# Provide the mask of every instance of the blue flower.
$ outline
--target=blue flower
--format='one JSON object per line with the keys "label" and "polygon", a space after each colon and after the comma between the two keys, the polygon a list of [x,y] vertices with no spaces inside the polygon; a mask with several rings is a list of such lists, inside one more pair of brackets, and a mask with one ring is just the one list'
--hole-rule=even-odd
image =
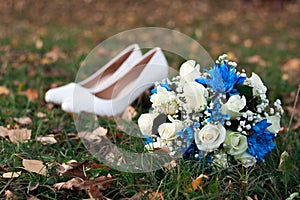
{"label": "blue flower", "polygon": [[233,87],[237,84],[242,84],[246,79],[246,77],[243,77],[238,74],[236,74],[236,68],[229,66],[225,61],[220,64],[220,65],[216,63],[215,64],[214,68],[209,69],[210,78],[201,78],[195,79],[195,81],[201,84],[206,85],[212,88],[214,92],[221,93],[225,93],[229,95],[230,96],[234,95],[239,94],[238,91]]}
{"label": "blue flower", "polygon": [[253,156],[259,161],[263,160],[268,153],[272,151],[275,147],[275,144],[273,140],[275,138],[275,134],[265,129],[271,125],[271,123],[268,123],[266,119],[264,119],[253,126],[251,130],[255,132],[247,138],[248,144],[248,152]]}
{"label": "blue flower", "polygon": [[[160,86],[164,88],[168,91],[172,91],[171,90],[170,88],[167,80],[165,80],[165,83],[160,83]],[[157,88],[155,88],[151,90],[152,95],[153,94],[156,94],[157,92]]]}

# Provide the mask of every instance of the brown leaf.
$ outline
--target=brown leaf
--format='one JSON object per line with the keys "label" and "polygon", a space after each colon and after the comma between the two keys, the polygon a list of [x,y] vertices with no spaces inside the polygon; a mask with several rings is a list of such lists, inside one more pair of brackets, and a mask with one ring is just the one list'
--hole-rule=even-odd
{"label": "brown leaf", "polygon": [[53,144],[57,143],[57,141],[54,137],[53,135],[50,135],[46,136],[39,136],[35,139],[37,139],[37,141],[39,141],[43,144]]}
{"label": "brown leaf", "polygon": [[58,190],[66,189],[67,190],[82,190],[89,191],[91,186],[95,189],[94,186],[98,186],[96,187],[100,190],[104,190],[108,188],[108,187],[112,187],[113,180],[114,181],[116,180],[111,177],[103,176],[101,176],[93,180],[88,180],[84,181],[82,178],[76,177],[71,179],[66,182],[57,183],[53,185],[54,188]]}
{"label": "brown leaf", "polygon": [[128,121],[132,121],[132,117],[133,119],[137,114],[137,113],[134,108],[135,107],[129,106],[128,106],[123,113],[121,117],[123,120]]}
{"label": "brown leaf", "polygon": [[71,160],[58,166],[56,170],[60,176],[69,177],[75,177],[86,178],[85,175],[84,171],[85,165],[87,162],[85,161],[80,163],[75,160]]}
{"label": "brown leaf", "polygon": [[10,94],[10,93],[9,89],[4,86],[0,86],[0,97],[3,96]]}
{"label": "brown leaf", "polygon": [[32,120],[28,117],[24,116],[25,117],[16,118],[15,116],[14,121],[20,124],[21,125],[31,125],[32,124]]}
{"label": "brown leaf", "polygon": [[16,195],[14,194],[9,190],[5,190],[5,191],[4,195],[6,200],[17,200],[18,199]]}
{"label": "brown leaf", "polygon": [[115,179],[110,176],[112,175],[109,175],[105,176],[101,176],[96,178],[92,180],[87,180],[83,182],[80,186],[81,190],[88,190],[90,186],[90,185],[95,184],[93,185],[97,185],[100,190],[104,190],[112,186],[114,184],[112,184]]}
{"label": "brown leaf", "polygon": [[152,200],[164,200],[163,193],[164,192],[150,192],[148,195],[149,199]]}
{"label": "brown leaf", "polygon": [[260,55],[254,55],[250,57],[249,57],[246,59],[248,63],[253,64],[257,64],[261,66],[266,66],[266,61],[263,60]]}
{"label": "brown leaf", "polygon": [[28,100],[28,101],[32,102],[39,98],[39,94],[37,90],[30,88],[31,89],[27,89],[26,92],[26,96]]}
{"label": "brown leaf", "polygon": [[46,174],[46,167],[43,163],[42,161],[38,160],[33,160],[23,159],[22,162],[23,167],[27,170],[31,172],[34,172],[45,176]]}
{"label": "brown leaf", "polygon": [[61,189],[69,190],[73,190],[77,188],[78,188],[78,187],[83,181],[84,180],[78,177],[76,177],[72,179],[67,181],[68,182],[63,182],[54,184],[53,187],[58,190],[63,190]]}
{"label": "brown leaf", "polygon": [[39,38],[35,41],[35,45],[36,49],[41,49],[43,46],[43,41]]}
{"label": "brown leaf", "polygon": [[3,137],[4,138],[8,136],[8,134],[9,130],[6,128],[2,126],[0,126],[0,137]]}
{"label": "brown leaf", "polygon": [[253,41],[249,39],[247,39],[243,41],[245,47],[249,48],[253,45]]}
{"label": "brown leaf", "polygon": [[93,133],[89,132],[80,132],[79,131],[78,136],[91,141],[96,140],[101,140],[101,137],[106,136],[108,131],[108,130],[102,127],[99,127],[92,132]]}
{"label": "brown leaf", "polygon": [[300,78],[299,80],[300,74],[300,59],[298,58],[293,58],[284,63],[283,66],[281,68],[282,74],[282,78],[287,81],[291,84],[295,85],[299,84]]}
{"label": "brown leaf", "polygon": [[3,174],[2,173],[2,177],[8,179],[12,178],[16,178],[20,176],[21,175],[21,171],[17,172],[7,172]]}
{"label": "brown leaf", "polygon": [[249,196],[244,197],[247,199],[245,200],[254,200]]}
{"label": "brown leaf", "polygon": [[35,115],[39,118],[43,118],[46,117],[46,114],[41,112],[39,112]]}
{"label": "brown leaf", "polygon": [[[43,59],[42,60],[42,64],[50,64],[57,61],[59,58],[66,59],[67,57],[65,53],[63,53],[59,47],[60,46],[52,46],[54,47],[50,51],[45,54]],[[47,62],[43,62],[43,60],[47,60]]]}
{"label": "brown leaf", "polygon": [[88,191],[89,196],[91,200],[101,200],[103,199],[103,195],[100,191],[97,185],[90,185],[90,187]]}
{"label": "brown leaf", "polygon": [[26,198],[26,200],[40,200],[40,199],[34,196],[29,194]]}
{"label": "brown leaf", "polygon": [[[116,145],[110,145],[111,143],[110,139],[106,138],[107,133],[107,129],[103,128],[104,127],[100,127],[98,128],[92,132],[79,132],[78,134],[83,141],[87,148],[93,153],[101,154],[105,155],[105,160],[112,163],[119,165],[125,164],[126,163],[124,155]],[[94,149],[97,149],[97,152],[94,152]]]}
{"label": "brown leaf", "polygon": [[208,176],[203,174],[201,174],[201,175],[196,178],[196,179],[192,181],[192,187],[194,191],[199,190],[197,189],[202,189],[203,184],[202,180],[203,178],[208,179]]}
{"label": "brown leaf", "polygon": [[29,130],[24,128],[22,129],[13,129],[8,131],[8,135],[11,142],[16,143],[21,142],[25,142],[31,138],[31,130]]}

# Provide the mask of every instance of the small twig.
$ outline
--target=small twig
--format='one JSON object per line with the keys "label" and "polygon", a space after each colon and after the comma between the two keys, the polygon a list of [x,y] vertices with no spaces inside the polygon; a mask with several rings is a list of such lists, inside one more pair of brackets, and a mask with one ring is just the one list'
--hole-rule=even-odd
{"label": "small twig", "polygon": [[293,109],[290,119],[289,124],[287,130],[287,132],[289,132],[292,122],[296,108],[297,103],[300,90],[300,85],[299,83],[298,88],[295,99],[293,107]]}

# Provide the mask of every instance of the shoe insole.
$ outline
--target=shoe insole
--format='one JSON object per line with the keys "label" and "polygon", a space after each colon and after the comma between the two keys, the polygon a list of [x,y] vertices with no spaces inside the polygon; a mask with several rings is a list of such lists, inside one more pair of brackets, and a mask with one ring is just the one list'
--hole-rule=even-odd
{"label": "shoe insole", "polygon": [[110,79],[110,78],[119,68],[131,54],[133,51],[133,49],[126,53],[114,62],[108,66],[103,70],[100,69],[100,70],[94,73],[98,74],[93,76],[96,76],[94,77],[90,80],[82,85],[83,87],[90,88],[95,90],[101,86]]}
{"label": "shoe insole", "polygon": [[135,87],[137,87],[136,82],[137,79],[141,73],[155,53],[154,51],[152,54],[150,54],[133,67],[130,71],[121,77],[118,81],[106,89],[100,92],[95,94],[98,97],[104,99],[112,99],[121,98],[125,96],[129,93],[134,91]]}

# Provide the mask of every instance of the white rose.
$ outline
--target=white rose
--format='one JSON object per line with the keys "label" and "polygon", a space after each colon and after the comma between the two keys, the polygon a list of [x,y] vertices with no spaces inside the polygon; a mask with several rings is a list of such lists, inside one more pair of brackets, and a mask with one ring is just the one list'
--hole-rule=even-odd
{"label": "white rose", "polygon": [[195,79],[200,77],[200,65],[198,64],[193,60],[189,60],[187,61],[181,65],[180,70],[180,72],[179,72],[182,79],[183,80],[188,82],[190,81],[194,81]]}
{"label": "white rose", "polygon": [[138,121],[138,125],[143,135],[148,135],[149,137],[152,133],[152,128],[154,119],[159,115],[156,112],[155,114],[149,113],[145,113],[147,114],[143,114],[139,117]]}
{"label": "white rose", "polygon": [[267,130],[276,134],[279,132],[280,128],[280,117],[278,116],[271,116],[267,117],[267,122],[271,123],[272,125],[267,128]]}
{"label": "white rose", "polygon": [[226,138],[224,142],[224,147],[226,150],[228,154],[232,155],[236,155],[241,154],[247,150],[248,146],[247,138],[246,136],[241,134],[237,132],[230,132],[228,131],[226,135]]}
{"label": "white rose", "polygon": [[208,93],[205,87],[202,85],[198,83],[194,82],[186,82],[183,87],[184,96],[185,96],[187,103],[188,107],[192,109],[193,110],[197,110],[201,111],[205,109],[207,105],[207,101],[205,97],[209,94]]}
{"label": "white rose", "polygon": [[154,108],[155,108],[159,111],[158,112],[165,114],[169,114],[171,115],[176,113],[178,109],[177,97],[173,91],[167,91],[167,89],[163,87],[159,86],[157,88],[157,93],[152,95],[150,99]]}
{"label": "white rose", "polygon": [[246,151],[242,154],[234,156],[235,159],[240,161],[244,167],[247,167],[245,168],[252,166],[256,163],[256,161],[255,157],[251,155]]}
{"label": "white rose", "polygon": [[216,149],[224,142],[226,135],[226,130],[220,123],[216,125],[213,124],[209,124],[203,127],[200,131],[196,132],[195,133],[195,141],[197,146],[199,150],[203,151],[207,151],[210,152]]}
{"label": "white rose", "polygon": [[223,104],[221,109],[223,113],[227,114],[229,115],[231,119],[235,119],[241,115],[240,112],[246,105],[246,99],[243,95],[242,97],[238,95],[232,95],[225,104]]}
{"label": "white rose", "polygon": [[257,74],[253,73],[252,72],[252,76],[247,80],[250,82],[251,86],[253,86],[253,94],[256,95],[261,94],[265,94],[267,90],[267,88],[263,83],[259,76]]}
{"label": "white rose", "polygon": [[176,133],[180,131],[184,128],[183,122],[182,122],[178,120],[174,120],[173,122],[169,123],[165,123],[161,124],[158,128],[158,132],[162,140],[171,140],[175,138],[176,137]]}

